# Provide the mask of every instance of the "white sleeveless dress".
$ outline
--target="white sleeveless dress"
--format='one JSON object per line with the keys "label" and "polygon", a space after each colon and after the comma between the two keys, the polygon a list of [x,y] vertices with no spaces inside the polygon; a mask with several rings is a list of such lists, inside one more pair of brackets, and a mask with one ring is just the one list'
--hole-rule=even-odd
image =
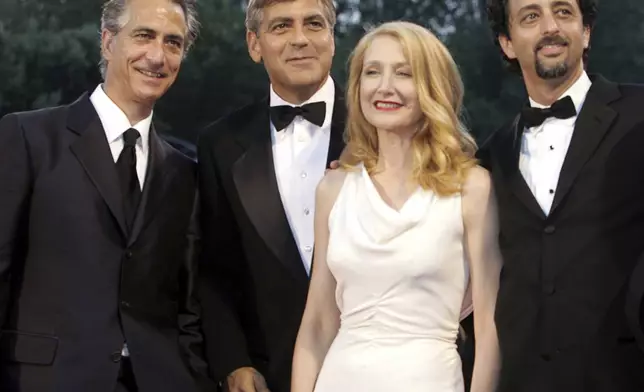
{"label": "white sleeveless dress", "polygon": [[468,265],[464,253],[464,235],[460,195],[443,198],[419,188],[398,212],[381,198],[364,167],[360,166],[360,171],[348,173],[329,217],[330,234],[327,258],[329,268],[337,282],[336,301],[341,314],[341,327],[325,358],[316,383],[315,392],[460,392],[464,391],[461,361],[455,343],[458,333],[460,313],[469,277]]}

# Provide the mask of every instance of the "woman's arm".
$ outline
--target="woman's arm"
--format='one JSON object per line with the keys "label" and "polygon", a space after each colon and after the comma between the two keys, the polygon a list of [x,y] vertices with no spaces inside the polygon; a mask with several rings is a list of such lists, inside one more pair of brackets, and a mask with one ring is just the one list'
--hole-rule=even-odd
{"label": "woman's arm", "polygon": [[498,243],[498,234],[499,230],[496,201],[489,173],[485,169],[477,167],[471,170],[466,181],[463,192],[463,215],[465,228],[466,252],[469,259],[474,313],[475,355],[471,392],[492,392],[496,390],[500,365],[500,357],[497,334],[494,317],[502,261]]}
{"label": "woman's arm", "polygon": [[329,235],[328,221],[330,212],[344,180],[346,173],[340,170],[335,170],[327,173],[318,186],[316,192],[316,206],[314,222],[315,238],[315,247],[312,274],[306,306],[297,338],[294,353],[291,387],[291,392],[309,392],[313,391],[317,377],[327,352],[338,330],[340,323],[340,314],[335,301],[336,282],[327,265],[327,251]]}

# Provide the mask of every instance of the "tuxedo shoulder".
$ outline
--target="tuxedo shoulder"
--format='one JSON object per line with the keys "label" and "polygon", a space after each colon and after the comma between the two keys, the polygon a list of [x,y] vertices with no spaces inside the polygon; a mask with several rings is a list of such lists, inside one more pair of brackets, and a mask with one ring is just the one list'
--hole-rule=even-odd
{"label": "tuxedo shoulder", "polygon": [[496,143],[502,138],[502,136],[507,134],[512,126],[514,120],[507,122],[501,126],[491,132],[481,139],[483,141],[479,142],[476,154],[476,157],[482,165],[482,166],[486,167],[490,158],[491,151]]}
{"label": "tuxedo shoulder", "polygon": [[632,102],[637,106],[638,110],[641,110],[641,106],[644,101],[644,85],[639,84],[621,83],[623,84],[618,84],[622,99],[627,101]]}
{"label": "tuxedo shoulder", "polygon": [[622,95],[627,96],[635,96],[639,97],[644,96],[644,84],[630,83],[619,83],[618,85],[622,93]]}
{"label": "tuxedo shoulder", "polygon": [[187,155],[176,147],[163,138],[161,138],[163,144],[167,154],[174,162],[177,165],[193,170],[196,168],[196,159],[193,158]]}
{"label": "tuxedo shoulder", "polygon": [[14,117],[21,126],[26,127],[34,125],[40,125],[46,122],[50,123],[57,120],[65,120],[69,106],[65,105],[66,106],[59,106],[22,111],[10,113],[3,116],[3,119]]}
{"label": "tuxedo shoulder", "polygon": [[260,109],[265,108],[268,104],[267,100],[263,99],[251,103],[241,107],[205,126],[200,133],[199,137],[200,141],[211,142],[220,138],[229,136],[241,129],[245,128],[255,117]]}

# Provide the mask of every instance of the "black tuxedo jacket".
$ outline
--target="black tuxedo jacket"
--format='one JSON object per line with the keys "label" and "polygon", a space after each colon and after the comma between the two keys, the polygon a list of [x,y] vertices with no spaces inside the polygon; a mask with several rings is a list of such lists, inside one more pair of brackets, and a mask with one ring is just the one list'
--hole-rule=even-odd
{"label": "black tuxedo jacket", "polygon": [[[289,392],[293,350],[306,300],[309,281],[282,205],[273,164],[268,97],[243,108],[210,125],[203,131],[198,146],[198,153],[204,250],[204,257],[200,269],[205,342],[210,369],[216,380],[223,381],[231,371],[244,366],[253,366],[264,375],[272,392]],[[345,106],[341,91],[336,90],[327,163],[338,158],[344,146],[343,135],[345,116]]]}
{"label": "black tuxedo jacket", "polygon": [[631,324],[633,333],[642,351],[644,352],[644,255],[642,255],[631,277],[628,295],[626,305],[627,316]]}
{"label": "black tuxedo jacket", "polygon": [[498,199],[501,231],[499,241],[504,260],[497,303],[496,320],[503,362],[499,392],[629,392],[644,391],[644,353],[638,350],[624,311],[629,282],[639,255],[644,251],[644,156],[644,87],[614,84],[599,76],[590,76],[593,83],[576,121],[574,133],[562,168],[550,213],[545,216],[523,178],[518,165],[523,126],[518,118],[510,125],[496,132],[482,147],[480,154],[483,163],[491,172]]}
{"label": "black tuxedo jacket", "polygon": [[131,235],[127,235],[115,164],[102,126],[88,95],[84,95],[71,105],[4,116],[0,124],[0,390],[27,392],[114,392],[123,342],[127,341],[136,380],[141,392],[198,391],[197,383],[207,385],[207,380],[198,377],[200,367],[205,375],[205,364],[199,353],[201,339],[198,314],[192,295],[195,266],[191,255],[196,237],[188,234],[196,196],[195,163],[173,149],[151,130],[148,168],[141,202]]}

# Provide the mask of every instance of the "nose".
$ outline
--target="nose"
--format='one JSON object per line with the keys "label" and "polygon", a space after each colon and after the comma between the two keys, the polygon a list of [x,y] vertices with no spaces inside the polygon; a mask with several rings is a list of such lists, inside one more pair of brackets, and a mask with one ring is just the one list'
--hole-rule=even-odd
{"label": "nose", "polygon": [[295,25],[293,29],[293,33],[291,39],[291,43],[293,46],[300,47],[300,48],[305,46],[309,44],[309,40],[305,32],[304,26],[298,24],[296,25]]}
{"label": "nose", "polygon": [[388,96],[393,94],[393,81],[392,74],[387,72],[383,72],[379,82],[377,92],[384,96]]}
{"label": "nose", "polygon": [[555,34],[559,32],[559,27],[558,22],[555,16],[552,12],[545,12],[542,21],[541,25],[542,29],[542,33],[545,35],[551,35]]}
{"label": "nose", "polygon": [[165,54],[163,46],[163,42],[155,40],[150,45],[146,53],[146,57],[148,61],[152,64],[156,66],[162,66],[165,58]]}

